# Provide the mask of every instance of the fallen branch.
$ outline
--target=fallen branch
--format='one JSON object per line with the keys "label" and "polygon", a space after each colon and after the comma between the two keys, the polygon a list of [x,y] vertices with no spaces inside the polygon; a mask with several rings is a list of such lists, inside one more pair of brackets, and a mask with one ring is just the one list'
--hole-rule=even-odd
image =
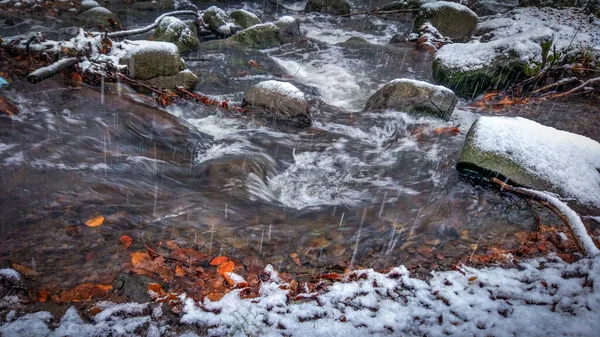
{"label": "fallen branch", "polygon": [[552,99],[565,97],[584,92],[590,87],[595,85],[600,84],[600,77],[597,77],[590,79],[585,82],[582,84],[566,92],[557,94],[552,94],[545,97],[547,97]]}
{"label": "fallen branch", "polygon": [[188,10],[180,10],[182,11],[177,11],[166,13],[158,17],[154,22],[154,23],[148,26],[136,29],[127,30],[108,33],[107,36],[110,38],[117,38],[136,35],[142,34],[150,31],[156,28],[164,18],[169,16],[188,15],[193,15],[197,17],[200,17],[199,13],[194,11]]}
{"label": "fallen branch", "polygon": [[57,74],[63,70],[74,66],[79,60],[75,57],[62,59],[48,66],[37,69],[27,76],[27,80],[31,83],[37,83],[43,80],[51,77]]}
{"label": "fallen branch", "polygon": [[591,257],[600,254],[600,249],[597,248],[587,231],[579,215],[564,203],[558,199],[552,196],[548,193],[524,188],[516,187],[505,183],[497,178],[492,178],[491,181],[500,186],[502,190],[504,190],[529,197],[539,202],[543,205],[547,207],[560,217],[563,222],[567,225],[574,240],[581,252]]}
{"label": "fallen branch", "polygon": [[572,77],[568,78],[562,79],[554,83],[550,84],[538,89],[535,90],[531,93],[540,93],[540,92],[549,90],[563,85],[578,81],[579,79],[576,77]]}

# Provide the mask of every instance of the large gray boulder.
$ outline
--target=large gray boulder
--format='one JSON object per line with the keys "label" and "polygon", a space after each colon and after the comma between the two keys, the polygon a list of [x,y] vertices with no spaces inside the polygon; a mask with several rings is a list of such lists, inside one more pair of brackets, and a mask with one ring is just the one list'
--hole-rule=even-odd
{"label": "large gray boulder", "polygon": [[485,116],[478,119],[471,127],[467,134],[463,148],[457,162],[457,170],[462,174],[474,178],[497,178],[508,183],[561,194],[561,197],[574,199],[574,204],[581,207],[600,209],[600,143],[586,137],[549,127],[527,119],[518,117],[493,117]]}
{"label": "large gray boulder", "polygon": [[261,82],[250,87],[244,96],[242,106],[263,111],[269,114],[287,119],[291,119],[296,121],[303,126],[311,124],[311,117],[308,108],[308,103],[303,92],[290,83],[273,80]]}
{"label": "large gray boulder", "polygon": [[173,43],[152,41],[135,41],[136,45],[132,46],[120,60],[120,63],[128,66],[131,74],[135,79],[145,80],[161,76],[170,76],[176,74],[183,69],[185,65],[181,59],[177,46]]}
{"label": "large gray boulder", "polygon": [[469,41],[477,26],[478,18],[476,14],[466,6],[451,2],[441,1],[426,3],[421,6],[414,21],[413,32],[417,32],[424,23],[428,21],[443,35],[450,38],[456,42],[464,42]]}
{"label": "large gray boulder", "polygon": [[219,37],[226,37],[230,36],[238,31],[242,29],[234,20],[221,9],[215,6],[210,6],[203,14],[203,18],[204,22],[208,25],[209,29]]}
{"label": "large gray boulder", "polygon": [[368,99],[364,111],[384,109],[391,109],[409,113],[424,114],[431,115],[446,120],[450,118],[458,99],[452,91],[442,86],[433,85],[426,82],[408,79],[396,79],[386,84]]}
{"label": "large gray boulder", "polygon": [[231,12],[230,17],[235,20],[236,23],[243,28],[247,28],[257,24],[261,24],[262,23],[258,17],[254,14],[245,10],[241,9]]}
{"label": "large gray boulder", "polygon": [[83,0],[80,5],[80,9],[78,9],[82,12],[90,9],[96,7],[101,7],[99,3],[94,0]]}
{"label": "large gray boulder", "polygon": [[273,23],[268,23],[256,25],[238,32],[234,35],[230,37],[230,39],[252,48],[268,48],[278,46],[282,43],[279,27]]}
{"label": "large gray boulder", "polygon": [[108,19],[117,20],[116,15],[106,8],[102,7],[93,7],[86,10],[79,14],[75,17],[75,21],[78,25],[83,26],[87,26],[108,25],[109,23]]}
{"label": "large gray boulder", "polygon": [[184,53],[191,50],[196,49],[199,45],[199,40],[188,26],[186,23],[175,17],[165,17],[159,24],[154,33],[154,41],[164,41],[173,43],[177,46],[180,53]]}
{"label": "large gray boulder", "polygon": [[305,9],[305,13],[316,12],[326,13],[336,15],[342,15],[349,14],[351,9],[350,5],[347,0],[308,0]]}

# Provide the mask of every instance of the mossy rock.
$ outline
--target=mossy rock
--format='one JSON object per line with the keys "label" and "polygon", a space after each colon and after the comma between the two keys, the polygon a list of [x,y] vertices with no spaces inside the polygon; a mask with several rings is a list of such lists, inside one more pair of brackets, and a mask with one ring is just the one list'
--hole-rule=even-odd
{"label": "mossy rock", "polygon": [[305,13],[316,12],[326,13],[336,15],[344,15],[350,13],[351,7],[347,0],[309,0],[306,5],[305,9]]}
{"label": "mossy rock", "polygon": [[234,34],[242,28],[234,22],[235,21],[221,9],[215,6],[211,6],[204,12],[203,17],[204,22],[208,25],[209,29],[219,37],[225,37]]}
{"label": "mossy rock", "polygon": [[437,2],[423,4],[420,8],[415,19],[413,27],[413,32],[418,32],[420,28],[425,22],[429,22],[443,35],[450,38],[456,42],[466,42],[470,40],[472,35],[476,28],[478,20],[477,15],[467,7],[451,2],[439,1]]}
{"label": "mossy rock", "polygon": [[175,89],[180,86],[188,90],[193,90],[199,79],[195,74],[188,69],[186,69],[174,75],[168,76],[161,76],[150,79],[145,82],[148,84],[165,89]]}
{"label": "mossy rock", "polygon": [[145,80],[161,76],[170,76],[176,74],[186,67],[180,56],[177,46],[172,43],[152,41],[143,41],[137,46],[128,51],[127,55],[120,60],[120,63],[128,66],[133,77],[137,79]]}
{"label": "mossy rock", "polygon": [[154,41],[164,41],[174,43],[177,47],[180,53],[184,53],[197,48],[199,44],[199,40],[185,22],[173,17],[165,17],[160,23],[156,29],[154,35]]}
{"label": "mossy rock", "polygon": [[241,9],[233,11],[230,15],[230,17],[234,19],[237,24],[243,28],[247,28],[262,23],[258,17],[254,14],[245,10]]}
{"label": "mossy rock", "polygon": [[79,14],[75,17],[75,21],[78,25],[83,26],[89,26],[108,25],[109,23],[108,19],[118,20],[115,14],[106,8],[102,7],[93,7]]}
{"label": "mossy rock", "polygon": [[279,27],[272,23],[265,24],[257,25],[241,31],[230,37],[230,39],[252,48],[268,48],[278,46],[282,43]]}
{"label": "mossy rock", "polygon": [[433,75],[435,82],[452,89],[459,95],[465,97],[473,97],[489,89],[500,90],[504,89],[527,78],[525,71],[527,67],[527,62],[523,61],[513,53],[499,56],[489,64],[475,70],[470,70],[466,71],[459,68],[446,67],[440,59],[435,59],[432,65],[433,71]]}
{"label": "mossy rock", "polygon": [[464,176],[477,179],[483,178],[484,179],[497,178],[512,185],[523,186],[540,190],[554,190],[553,186],[548,182],[531,173],[514,161],[499,154],[487,151],[482,151],[476,144],[476,134],[478,126],[477,120],[469,130],[466,137],[465,143],[459,156],[456,167],[459,173]]}

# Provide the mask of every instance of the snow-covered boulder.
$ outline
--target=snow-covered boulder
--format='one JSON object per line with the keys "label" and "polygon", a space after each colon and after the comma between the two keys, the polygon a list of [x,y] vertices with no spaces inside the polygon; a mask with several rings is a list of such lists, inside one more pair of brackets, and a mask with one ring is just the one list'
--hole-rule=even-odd
{"label": "snow-covered boulder", "polygon": [[230,37],[230,39],[252,48],[268,48],[278,46],[282,43],[279,27],[273,23],[268,23],[256,25],[238,32],[234,35]]}
{"label": "snow-covered boulder", "polygon": [[83,26],[87,26],[108,25],[109,23],[108,19],[117,20],[117,16],[105,7],[93,7],[82,12],[75,17],[75,22],[79,25]]}
{"label": "snow-covered boulder", "polygon": [[477,26],[478,18],[476,14],[466,6],[451,2],[441,1],[426,3],[421,6],[414,21],[413,31],[418,32],[422,25],[428,21],[441,32],[440,33],[456,42],[464,42],[469,41]]}
{"label": "snow-covered boulder", "polygon": [[275,23],[280,29],[280,33],[283,38],[301,36],[302,34],[300,30],[300,25],[298,20],[291,16],[283,16],[278,19]]}
{"label": "snow-covered boulder", "polygon": [[449,119],[458,100],[455,94],[450,90],[442,86],[433,85],[426,82],[408,79],[397,79],[387,83],[369,98],[364,109],[366,111],[382,109],[391,109],[409,113],[426,114],[441,118],[445,120]]}
{"label": "snow-covered boulder", "polygon": [[456,43],[443,46],[436,54],[433,66],[433,75],[436,82],[451,88],[461,95],[471,96],[487,89],[503,89],[528,77],[525,70],[541,61],[541,42],[550,39],[558,52],[562,52],[570,46],[600,46],[600,30],[595,22],[590,22],[588,15],[570,10],[560,10],[549,8],[540,9],[534,8],[518,8],[507,13],[483,18],[479,21],[477,29],[478,40],[462,44]]}
{"label": "snow-covered boulder", "polygon": [[512,183],[540,190],[545,190],[557,193],[563,197],[576,199],[579,205],[600,209],[600,143],[586,137],[542,125],[536,122],[518,117],[480,117],[470,128],[456,167],[462,173],[471,176],[497,177],[502,180],[508,179]]}
{"label": "snow-covered boulder", "polygon": [[241,9],[239,9],[232,12],[231,11],[230,17],[234,19],[237,24],[243,28],[247,28],[257,24],[261,24],[262,23],[258,17],[254,14],[245,10]]}
{"label": "snow-covered boulder", "polygon": [[146,83],[165,89],[175,89],[180,86],[185,88],[187,90],[193,90],[199,79],[193,72],[188,69],[184,69],[186,70],[181,71],[174,75],[168,76],[161,76],[149,79]]}
{"label": "snow-covered boulder", "polygon": [[346,0],[308,0],[305,9],[305,13],[315,12],[319,12],[331,14],[336,15],[344,15],[350,13],[350,3]]}
{"label": "snow-covered boulder", "polygon": [[172,42],[177,46],[180,53],[184,53],[197,48],[199,44],[199,41],[187,24],[175,17],[165,17],[160,23],[156,29],[154,35],[154,41],[161,41]]}
{"label": "snow-covered boulder", "polygon": [[403,10],[419,8],[421,5],[431,1],[425,0],[399,0],[392,2],[381,7],[381,11],[388,11]]}
{"label": "snow-covered boulder", "polygon": [[152,41],[136,41],[129,44],[130,48],[126,52],[124,56],[120,59],[120,63],[128,66],[132,76],[137,79],[145,80],[160,76],[168,76],[175,75],[184,68],[184,64],[180,56],[177,46],[173,43]]}
{"label": "snow-covered boulder", "polygon": [[276,116],[294,120],[303,126],[307,126],[311,124],[311,117],[308,108],[308,103],[304,93],[290,83],[273,80],[270,80],[261,82],[250,87],[244,95],[242,106],[263,111]]}
{"label": "snow-covered boulder", "polygon": [[210,6],[203,14],[203,18],[204,22],[208,25],[209,29],[219,37],[226,37],[231,35],[242,29],[234,20],[221,9],[215,6]]}

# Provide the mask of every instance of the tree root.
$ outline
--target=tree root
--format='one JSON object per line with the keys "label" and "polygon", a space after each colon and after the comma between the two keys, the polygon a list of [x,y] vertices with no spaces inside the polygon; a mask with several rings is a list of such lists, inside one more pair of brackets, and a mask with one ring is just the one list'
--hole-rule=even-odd
{"label": "tree root", "polygon": [[503,190],[532,198],[548,208],[557,215],[568,226],[571,235],[581,253],[592,257],[600,253],[600,249],[597,248],[587,231],[579,216],[565,204],[556,198],[545,192],[538,191],[509,185],[497,178],[492,178],[491,181],[499,186]]}

